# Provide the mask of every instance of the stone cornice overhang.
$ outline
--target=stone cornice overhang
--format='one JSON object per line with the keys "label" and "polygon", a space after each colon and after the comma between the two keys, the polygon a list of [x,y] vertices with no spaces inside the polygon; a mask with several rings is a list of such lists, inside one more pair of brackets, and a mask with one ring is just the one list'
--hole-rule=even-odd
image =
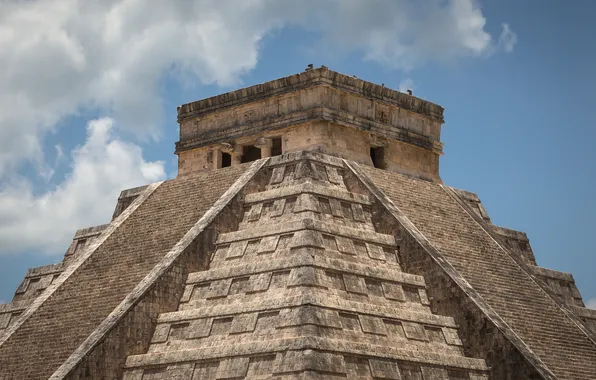
{"label": "stone cornice overhang", "polygon": [[416,113],[443,123],[443,108],[437,104],[379,85],[333,71],[323,67],[307,71],[282,78],[193,102],[178,107],[178,122],[215,112],[224,108],[233,107],[316,86],[325,86],[337,89],[373,100],[380,101]]}
{"label": "stone cornice overhang", "polygon": [[309,109],[304,109],[275,118],[268,118],[248,123],[231,125],[228,127],[201,133],[192,138],[187,138],[181,141],[176,142],[176,155],[180,152],[223,142],[268,131],[277,130],[314,121],[329,121],[340,125],[378,134],[387,138],[417,146],[442,155],[443,144],[438,141],[432,141],[427,137],[414,132],[381,123],[345,112],[323,107],[317,107]]}

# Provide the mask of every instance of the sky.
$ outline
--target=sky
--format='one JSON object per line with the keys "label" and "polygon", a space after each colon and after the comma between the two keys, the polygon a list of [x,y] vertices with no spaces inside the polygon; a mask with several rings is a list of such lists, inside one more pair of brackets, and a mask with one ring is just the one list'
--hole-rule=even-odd
{"label": "sky", "polygon": [[592,23],[596,1],[576,0],[572,4],[551,0],[425,0],[298,0],[175,0],[148,4],[140,0],[107,0],[99,2],[80,0],[0,0],[0,255],[0,302],[9,302],[28,268],[60,261],[77,229],[109,222],[120,190],[177,176],[173,143],[179,139],[175,113],[178,105],[303,71],[310,63],[404,91],[410,88],[414,94],[446,108],[442,139],[445,144],[439,170],[444,183],[479,195],[494,224],[527,232],[539,265],[572,273],[585,301],[596,309],[596,257],[591,239],[596,229],[596,203],[593,196],[596,185],[596,133],[591,115],[596,85],[596,24]]}

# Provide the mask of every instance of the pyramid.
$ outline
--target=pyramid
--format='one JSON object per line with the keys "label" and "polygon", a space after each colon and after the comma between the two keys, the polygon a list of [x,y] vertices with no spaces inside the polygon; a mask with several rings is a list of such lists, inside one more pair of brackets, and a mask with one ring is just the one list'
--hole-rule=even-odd
{"label": "pyramid", "polygon": [[109,224],[78,230],[61,263],[30,269],[10,304],[0,305],[0,379],[116,379],[137,380],[260,379],[397,379],[405,380],[596,379],[596,311],[586,308],[570,274],[539,267],[525,233],[494,225],[476,194],[446,186],[439,177],[440,135],[444,109],[430,102],[327,69],[323,67],[178,107],[181,140],[176,144],[180,172],[175,179],[122,191]]}

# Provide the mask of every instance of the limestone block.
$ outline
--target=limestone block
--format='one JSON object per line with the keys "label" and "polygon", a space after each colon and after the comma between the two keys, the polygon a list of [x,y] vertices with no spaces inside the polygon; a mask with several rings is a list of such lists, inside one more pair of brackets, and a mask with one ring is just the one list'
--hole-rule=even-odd
{"label": "limestone block", "polygon": [[250,221],[257,221],[260,217],[262,212],[263,204],[264,203],[257,203],[252,205],[247,216],[247,220]]}
{"label": "limestone block", "polygon": [[272,184],[270,185],[277,184],[283,182],[286,165],[281,165],[283,166],[278,166],[273,169],[272,172],[271,178],[269,183]]}
{"label": "limestone block", "polygon": [[456,329],[449,328],[447,327],[443,327],[442,329],[445,339],[446,343],[450,345],[461,346],[463,345],[460,339]]}
{"label": "limestone block", "polygon": [[155,330],[152,338],[151,343],[159,343],[167,341],[170,329],[170,325],[168,324],[158,324]]}
{"label": "limestone block", "polygon": [[400,363],[399,368],[402,379],[407,380],[426,380],[424,379],[423,379],[421,370],[419,365],[415,364],[405,363]]}
{"label": "limestone block", "polygon": [[244,255],[248,243],[247,239],[243,241],[239,241],[231,243],[227,251],[226,255],[226,259],[231,259],[241,257]]}
{"label": "limestone block", "polygon": [[441,328],[426,326],[426,330],[427,338],[428,336],[430,342],[445,344],[446,342]]}
{"label": "limestone block", "polygon": [[308,349],[303,351],[287,351],[282,358],[279,370],[282,372],[296,372],[308,370],[311,370],[330,373],[342,374],[346,374],[346,364],[342,355],[320,352]]}
{"label": "limestone block", "polygon": [[224,297],[228,295],[232,280],[233,279],[224,279],[220,280],[212,281],[207,289],[205,293],[204,298],[208,299],[213,298]]}
{"label": "limestone block", "polygon": [[352,240],[341,236],[336,236],[336,240],[338,248],[338,250],[342,253],[352,255],[356,255],[356,251]]}
{"label": "limestone block", "polygon": [[250,332],[255,330],[256,325],[258,317],[258,313],[250,313],[244,314],[234,316],[234,317],[230,331],[230,333],[237,333]]}
{"label": "limestone block", "polygon": [[129,370],[125,372],[123,376],[123,380],[142,380],[143,378],[143,369],[132,369],[134,370]]}
{"label": "limestone block", "polygon": [[337,311],[333,310],[321,309],[317,309],[316,313],[316,317],[320,325],[333,328],[340,329],[342,328],[342,324]]}
{"label": "limestone block", "polygon": [[366,243],[367,251],[370,258],[384,261],[386,259],[384,251],[382,247],[378,245],[369,243]]}
{"label": "limestone block", "polygon": [[193,375],[192,380],[211,380],[216,378],[217,373],[219,365],[219,361],[213,361],[211,362],[203,362],[195,364],[195,369]]}
{"label": "limestone block", "polygon": [[290,277],[288,281],[288,287],[297,286],[315,286],[319,285],[318,277],[316,268],[312,267],[302,267],[298,268],[291,269]]}
{"label": "limestone block", "polygon": [[175,364],[167,366],[166,376],[160,379],[167,380],[191,380],[193,375],[194,367],[194,363],[186,363],[182,364]]}
{"label": "limestone block", "polygon": [[247,374],[249,363],[249,357],[239,357],[237,358],[230,358],[222,360],[219,364],[216,375],[216,379],[225,379],[244,378]]}
{"label": "limestone block", "polygon": [[45,275],[47,276],[42,276],[39,281],[38,287],[37,288],[41,290],[42,289],[46,289],[51,283],[53,279],[53,275]]}
{"label": "limestone block", "polygon": [[330,198],[329,201],[332,215],[336,217],[339,217],[343,218],[344,216],[343,210],[341,204],[339,200],[334,198]]}
{"label": "limestone block", "polygon": [[328,182],[328,178],[326,170],[325,165],[311,161],[311,165],[313,168],[314,174],[314,178],[320,181]]}
{"label": "limestone block", "polygon": [[389,282],[383,282],[382,285],[384,294],[386,298],[403,302],[405,301],[405,295],[402,287],[400,284]]}
{"label": "limestone block", "polygon": [[371,379],[371,372],[368,358],[351,356],[345,355],[344,359],[346,363],[347,373],[347,379]]}
{"label": "limestone block", "polygon": [[470,376],[467,371],[459,370],[452,370],[454,369],[446,371],[448,372],[448,379],[451,380],[469,380]]}
{"label": "limestone block", "polygon": [[282,199],[276,199],[270,209],[269,217],[272,218],[281,216],[283,214],[285,205],[286,203],[286,199],[284,198]]}
{"label": "limestone block", "polygon": [[381,318],[370,316],[364,315],[360,315],[359,317],[362,328],[362,330],[366,333],[374,334],[379,335],[387,335],[387,330],[385,324]]}
{"label": "limestone block", "polygon": [[213,319],[211,318],[204,318],[192,321],[191,321],[187,329],[187,336],[189,339],[193,339],[206,337],[210,335]]}
{"label": "limestone block", "polygon": [[387,379],[402,380],[397,363],[393,361],[377,359],[369,359],[370,368],[373,378]]}
{"label": "limestone block", "polygon": [[8,327],[11,317],[12,313],[10,312],[7,312],[0,314],[0,329],[4,329]]}
{"label": "limestone block", "polygon": [[326,166],[326,171],[330,182],[334,184],[341,185],[343,184],[343,179],[338,170],[338,169],[332,166]]}
{"label": "limestone block", "polygon": [[307,211],[320,212],[320,209],[318,205],[318,201],[315,198],[313,194],[303,193],[298,196],[295,204],[293,212],[296,213]]}
{"label": "limestone block", "polygon": [[428,340],[424,326],[418,323],[402,321],[402,326],[404,330],[405,336],[409,339],[425,341],[429,341]]}
{"label": "limestone block", "polygon": [[312,247],[325,248],[323,239],[321,233],[317,231],[311,230],[300,230],[295,233],[290,244],[290,248],[308,247]]}
{"label": "limestone block", "polygon": [[273,252],[276,250],[280,236],[279,235],[276,235],[272,236],[268,236],[263,238],[260,242],[257,251],[258,254]]}
{"label": "limestone block", "polygon": [[183,302],[188,302],[190,299],[195,288],[193,284],[189,285],[187,285],[185,286],[183,294],[180,301]]}
{"label": "limestone block", "polygon": [[28,287],[29,283],[29,279],[25,278],[16,289],[15,294],[25,293]]}
{"label": "limestone block", "polygon": [[261,273],[250,277],[250,283],[251,281],[250,289],[248,289],[248,292],[262,292],[268,290],[271,280],[272,276],[272,272],[268,272],[264,273]]}
{"label": "limestone block", "polygon": [[476,374],[470,373],[469,375],[469,379],[472,380],[487,380],[489,379],[488,375],[484,374]]}
{"label": "limestone block", "polygon": [[431,367],[423,366],[421,369],[424,380],[450,380],[448,374],[447,370],[443,369],[444,368]]}
{"label": "limestone block", "polygon": [[426,306],[430,305],[430,303],[428,299],[427,294],[425,289],[419,288],[418,291],[420,298],[421,303]]}
{"label": "limestone block", "polygon": [[355,220],[359,222],[365,222],[366,220],[362,205],[361,205],[357,203],[352,203],[351,206],[353,215]]}
{"label": "limestone block", "polygon": [[366,295],[368,292],[368,290],[364,279],[365,278],[349,274],[344,274],[343,277],[344,282],[346,291],[353,293],[362,294]]}
{"label": "limestone block", "polygon": [[310,161],[303,160],[298,163],[296,169],[295,175],[295,179],[309,178],[313,178],[314,177],[314,173],[313,168]]}

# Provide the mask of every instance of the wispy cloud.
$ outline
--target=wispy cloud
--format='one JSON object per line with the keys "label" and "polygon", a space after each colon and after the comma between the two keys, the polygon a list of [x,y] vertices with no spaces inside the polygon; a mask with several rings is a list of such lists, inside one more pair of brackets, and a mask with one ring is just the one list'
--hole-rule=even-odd
{"label": "wispy cloud", "polygon": [[586,304],[585,304],[587,308],[588,308],[596,310],[596,298],[592,298],[588,300],[587,300]]}
{"label": "wispy cloud", "polygon": [[88,125],[87,139],[84,144],[73,151],[71,156],[73,168],[68,177],[54,189],[38,195],[33,193],[29,181],[21,177],[13,181],[0,190],[0,239],[0,254],[30,250],[45,253],[55,253],[64,250],[76,229],[109,221],[120,190],[156,181],[165,178],[164,163],[161,161],[149,162],[144,160],[140,146],[120,140],[113,133],[113,120],[106,118],[91,121]]}
{"label": "wispy cloud", "polygon": [[505,52],[509,53],[513,52],[514,48],[517,43],[517,34],[512,31],[508,23],[503,23],[501,32],[498,43],[502,47]]}

